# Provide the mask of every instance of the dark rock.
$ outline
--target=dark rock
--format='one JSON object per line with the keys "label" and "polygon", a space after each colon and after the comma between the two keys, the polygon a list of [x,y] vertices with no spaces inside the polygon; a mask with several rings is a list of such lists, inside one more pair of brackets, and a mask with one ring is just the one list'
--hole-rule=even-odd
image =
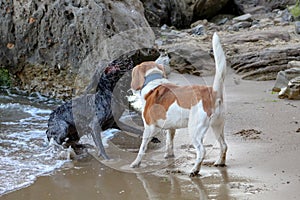
{"label": "dark rock", "polygon": [[224,25],[228,20],[227,16],[226,18],[224,18],[220,20],[215,24],[219,25]]}
{"label": "dark rock", "polygon": [[198,0],[195,5],[193,14],[194,19],[201,19],[205,18],[208,19],[213,17],[217,14],[219,14],[219,11],[226,6],[229,1],[230,0]]}
{"label": "dark rock", "polygon": [[253,0],[234,0],[234,5],[235,3],[237,7],[239,7],[242,13],[259,14],[261,14],[269,12],[275,9],[284,9],[289,5],[294,5],[296,2],[296,0]]}
{"label": "dark rock", "polygon": [[224,38],[224,43],[231,44],[237,44],[247,42],[256,42],[260,40],[270,41],[275,39],[276,38],[283,40],[287,42],[290,40],[290,36],[288,32],[284,31],[273,31],[264,30],[260,31],[252,31],[244,32],[233,34],[231,34]]}
{"label": "dark rock", "polygon": [[178,42],[177,44],[166,47],[169,55],[170,57],[170,67],[175,70],[181,73],[186,73],[195,75],[200,76],[212,75],[214,71],[214,61],[211,56],[210,57],[209,51],[203,50],[203,46],[195,41],[192,40],[188,42]]}
{"label": "dark rock", "polygon": [[264,49],[264,50],[256,52],[250,52],[234,56],[231,60],[233,69],[235,69],[237,73],[242,74],[244,79],[265,80],[271,80],[275,79],[278,72],[287,68],[287,63],[292,60],[299,58],[299,52],[300,44],[295,44],[293,45],[289,45]]}
{"label": "dark rock", "polygon": [[227,24],[231,24],[232,21],[231,20],[237,15],[227,14],[219,14],[209,20],[210,22],[215,24],[219,26],[225,25],[227,22]]}
{"label": "dark rock", "polygon": [[275,9],[285,9],[288,5],[292,5],[296,4],[296,1],[298,0],[270,0],[272,1],[268,0],[259,0],[257,4],[257,5],[265,7],[268,10],[266,11],[271,11]]}
{"label": "dark rock", "polygon": [[200,24],[196,26],[197,27],[192,28],[191,33],[197,35],[204,35],[205,33],[205,29],[203,25]]}
{"label": "dark rock", "polygon": [[198,19],[211,18],[215,15],[227,4],[228,0],[195,0],[197,1],[185,0],[142,0],[143,4],[145,8],[145,15],[151,26],[158,27],[166,24],[170,26],[174,26],[178,28],[185,28],[189,27],[192,22]]}
{"label": "dark rock", "polygon": [[170,30],[160,31],[160,37],[158,37],[156,42],[159,46],[160,51],[165,55],[157,60],[157,62],[163,63],[162,57],[167,62],[171,70],[175,70],[181,73],[186,73],[200,76],[210,75],[214,74],[215,67],[214,65],[214,61],[210,54],[211,45],[211,41],[203,41],[202,39],[208,38],[207,34],[201,35],[194,35],[193,32],[197,26],[202,27],[202,24],[206,23],[203,21],[198,21],[193,28],[182,31]]}
{"label": "dark rock", "polygon": [[233,25],[233,30],[238,31],[239,29],[248,28],[252,26],[252,23],[248,21],[243,21],[239,22]]}
{"label": "dark rock", "polygon": [[[103,0],[97,1],[83,0],[67,1],[69,0],[57,1],[39,1],[25,0],[23,1],[2,1],[0,13],[0,66],[5,66],[9,68],[11,73],[15,74],[18,81],[16,83],[23,89],[29,89],[40,92],[51,97],[70,96],[73,92],[74,82],[77,78],[77,72],[86,71],[92,71],[92,73],[86,73],[85,79],[90,79],[97,62],[104,59],[110,61],[129,51],[140,49],[144,47],[150,47],[150,43],[154,41],[154,36],[151,29],[145,30],[137,28],[148,27],[148,23],[145,18],[142,3],[137,0],[111,1]],[[126,34],[121,34],[129,30],[136,30]]]}
{"label": "dark rock", "polygon": [[277,15],[276,17],[281,19],[281,22],[291,22],[293,21],[293,17],[289,11],[288,9],[283,9],[285,10],[279,10],[277,11]]}
{"label": "dark rock", "polygon": [[162,26],[160,25],[166,24],[170,26],[175,26],[178,28],[184,28],[189,26],[192,20],[193,14],[194,3],[191,3],[191,5],[188,5],[188,1],[174,0],[142,0],[143,4],[145,8],[145,15],[150,25],[150,26],[157,27]]}
{"label": "dark rock", "polygon": [[224,46],[229,48],[227,55],[232,68],[245,79],[258,80],[271,80],[275,79],[279,71],[287,69],[288,63],[295,60],[299,60],[300,54],[299,50],[300,46],[295,40],[295,36],[290,34],[291,25],[288,29],[284,30],[280,27],[276,28],[271,28],[267,30],[253,30],[241,31],[237,33],[224,35],[223,42]]}

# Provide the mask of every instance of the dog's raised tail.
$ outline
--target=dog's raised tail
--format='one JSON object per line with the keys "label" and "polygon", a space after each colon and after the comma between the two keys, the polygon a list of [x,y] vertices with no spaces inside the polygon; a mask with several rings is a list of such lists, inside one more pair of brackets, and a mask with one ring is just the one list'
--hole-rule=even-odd
{"label": "dog's raised tail", "polygon": [[221,45],[220,39],[216,32],[213,36],[212,42],[214,57],[215,61],[216,71],[213,84],[213,89],[216,93],[217,91],[217,98],[221,98],[223,97],[224,83],[226,71],[226,59],[225,54]]}

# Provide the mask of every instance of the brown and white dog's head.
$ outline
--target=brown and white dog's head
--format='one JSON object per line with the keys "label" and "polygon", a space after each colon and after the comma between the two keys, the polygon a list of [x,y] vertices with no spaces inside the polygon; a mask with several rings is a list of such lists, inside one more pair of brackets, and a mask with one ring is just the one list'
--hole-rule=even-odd
{"label": "brown and white dog's head", "polygon": [[163,77],[166,77],[165,69],[164,69],[163,65],[158,64],[152,61],[146,61],[148,62],[144,62],[134,67],[133,71],[132,72],[132,77],[131,88],[136,91],[139,90],[141,90],[145,82],[145,78],[146,76],[151,74],[158,73],[162,74]]}

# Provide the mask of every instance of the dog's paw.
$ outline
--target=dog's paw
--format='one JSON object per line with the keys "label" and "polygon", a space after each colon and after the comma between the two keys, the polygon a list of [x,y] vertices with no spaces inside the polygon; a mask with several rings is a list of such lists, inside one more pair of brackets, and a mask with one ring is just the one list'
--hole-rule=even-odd
{"label": "dog's paw", "polygon": [[167,154],[167,152],[164,156],[165,159],[174,158],[175,157],[174,154]]}
{"label": "dog's paw", "polygon": [[226,167],[226,164],[224,163],[215,163],[214,166],[217,167]]}
{"label": "dog's paw", "polygon": [[101,152],[103,153],[99,152],[98,155],[98,157],[101,157],[105,159],[105,160],[109,160],[110,158],[106,155],[108,154]]}
{"label": "dog's paw", "polygon": [[141,163],[135,162],[134,162],[130,164],[130,167],[133,168],[138,168],[140,164]]}
{"label": "dog's paw", "polygon": [[197,169],[196,171],[192,171],[189,175],[189,177],[194,177],[199,175],[199,171]]}
{"label": "dog's paw", "polygon": [[222,161],[223,160],[219,160],[215,162],[214,165],[216,167],[226,167],[225,161],[224,160]]}

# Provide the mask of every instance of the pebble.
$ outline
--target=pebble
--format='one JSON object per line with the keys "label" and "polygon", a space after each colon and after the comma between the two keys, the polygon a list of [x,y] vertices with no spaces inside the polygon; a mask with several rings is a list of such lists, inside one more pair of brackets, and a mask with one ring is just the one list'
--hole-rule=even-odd
{"label": "pebble", "polygon": [[221,26],[219,25],[223,25],[228,21],[230,20],[226,17],[227,18],[224,18],[218,21],[217,24],[217,25]]}
{"label": "pebble", "polygon": [[247,28],[252,26],[252,23],[247,21],[242,21],[244,22],[239,22],[233,25],[233,30],[238,31],[240,29]]}
{"label": "pebble", "polygon": [[199,35],[204,35],[205,33],[205,29],[203,25],[201,24],[197,25],[196,27],[192,28],[192,34]]}
{"label": "pebble", "polygon": [[252,20],[252,15],[248,13],[234,18],[233,17],[233,22],[237,22],[248,21],[252,21],[253,19]]}

